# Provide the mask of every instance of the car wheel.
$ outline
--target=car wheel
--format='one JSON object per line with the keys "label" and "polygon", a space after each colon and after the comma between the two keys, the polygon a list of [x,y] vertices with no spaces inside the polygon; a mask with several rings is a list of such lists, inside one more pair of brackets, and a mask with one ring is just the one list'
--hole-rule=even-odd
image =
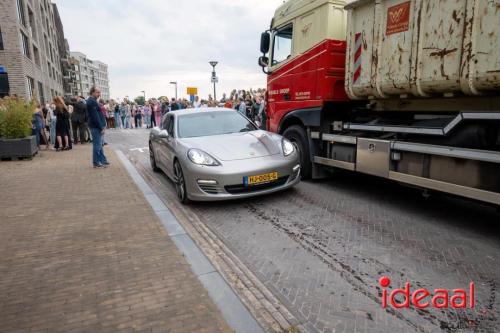
{"label": "car wheel", "polygon": [[174,166],[175,184],[177,195],[178,198],[181,203],[186,204],[189,202],[186,189],[185,180],[181,165],[178,161],[175,161]]}
{"label": "car wheel", "polygon": [[154,172],[158,172],[161,170],[157,167],[154,153],[154,149],[153,151],[152,142],[151,144],[150,142],[149,147],[150,163],[151,167]]}
{"label": "car wheel", "polygon": [[292,142],[297,150],[299,157],[301,168],[301,178],[306,180],[311,178],[311,172],[312,168],[310,159],[309,144],[306,131],[300,126],[294,125],[286,129],[283,133],[284,137]]}

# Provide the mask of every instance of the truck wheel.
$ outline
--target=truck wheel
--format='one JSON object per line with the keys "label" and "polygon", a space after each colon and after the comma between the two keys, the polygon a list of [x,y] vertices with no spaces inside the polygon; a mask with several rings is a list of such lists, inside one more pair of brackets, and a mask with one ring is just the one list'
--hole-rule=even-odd
{"label": "truck wheel", "polygon": [[312,168],[310,159],[309,144],[307,137],[306,131],[302,127],[297,125],[293,125],[288,128],[283,132],[283,136],[292,142],[295,146],[299,154],[300,161],[301,167],[301,178],[306,180],[311,178],[311,170]]}

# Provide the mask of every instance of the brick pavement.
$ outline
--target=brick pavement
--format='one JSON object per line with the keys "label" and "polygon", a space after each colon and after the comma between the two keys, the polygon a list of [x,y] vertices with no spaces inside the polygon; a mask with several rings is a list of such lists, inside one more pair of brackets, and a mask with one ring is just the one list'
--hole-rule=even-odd
{"label": "brick pavement", "polygon": [[113,166],[104,170],[92,169],[90,161],[91,147],[76,146],[71,152],[42,152],[31,161],[0,162],[0,332],[116,332],[121,331],[186,332],[230,332],[230,329],[183,257],[165,232],[157,217],[112,151],[105,151]]}

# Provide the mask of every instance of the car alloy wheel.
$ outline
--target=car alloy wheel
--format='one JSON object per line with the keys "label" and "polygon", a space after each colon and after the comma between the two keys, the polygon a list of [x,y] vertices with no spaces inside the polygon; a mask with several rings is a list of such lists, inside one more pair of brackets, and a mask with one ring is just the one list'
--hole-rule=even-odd
{"label": "car alloy wheel", "polygon": [[149,149],[150,163],[151,167],[154,172],[157,172],[161,170],[157,167],[155,158],[153,148],[151,142],[149,145]]}
{"label": "car alloy wheel", "polygon": [[179,201],[184,204],[188,203],[187,193],[186,190],[185,181],[182,169],[180,164],[177,160],[174,165],[175,183],[176,190]]}

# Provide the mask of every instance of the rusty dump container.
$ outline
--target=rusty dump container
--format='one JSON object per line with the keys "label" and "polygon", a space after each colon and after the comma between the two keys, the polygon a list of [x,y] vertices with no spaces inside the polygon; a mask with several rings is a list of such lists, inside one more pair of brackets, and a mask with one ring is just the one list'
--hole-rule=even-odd
{"label": "rusty dump container", "polygon": [[350,3],[345,7],[348,12],[346,78],[345,84],[348,95],[354,99],[380,99],[400,97],[422,97],[451,96],[464,94],[469,96],[500,94],[500,0],[412,0],[408,1],[394,0],[358,0]]}

